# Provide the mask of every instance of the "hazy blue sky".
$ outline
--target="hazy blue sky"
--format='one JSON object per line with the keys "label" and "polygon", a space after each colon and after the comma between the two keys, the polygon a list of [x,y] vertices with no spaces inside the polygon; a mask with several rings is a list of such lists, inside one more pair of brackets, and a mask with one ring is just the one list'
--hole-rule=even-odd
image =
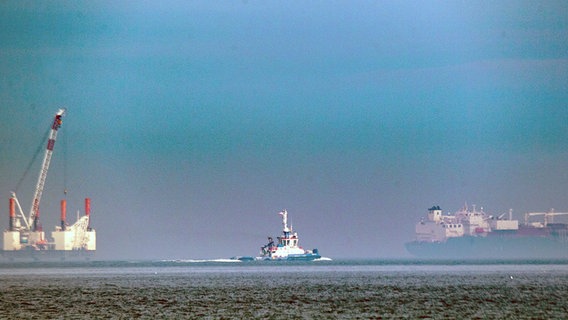
{"label": "hazy blue sky", "polygon": [[[256,254],[268,236],[281,233],[279,210],[286,208],[305,248],[317,247],[327,257],[405,257],[403,243],[413,239],[414,224],[432,204],[452,212],[465,202],[484,207],[487,212],[502,213],[512,207],[517,218],[527,211],[568,210],[568,4],[563,1],[277,1],[158,1],[97,2],[87,1],[1,1],[0,6],[0,106],[4,116],[0,130],[0,227],[7,228],[10,191],[18,184],[59,107],[69,108],[57,143],[41,206],[43,228],[50,232],[59,221],[58,205],[66,186],[69,211],[81,210],[84,196],[92,197],[92,225],[97,229],[99,257],[111,259],[172,258],[212,258]],[[40,164],[41,156],[17,191],[27,213]]]}

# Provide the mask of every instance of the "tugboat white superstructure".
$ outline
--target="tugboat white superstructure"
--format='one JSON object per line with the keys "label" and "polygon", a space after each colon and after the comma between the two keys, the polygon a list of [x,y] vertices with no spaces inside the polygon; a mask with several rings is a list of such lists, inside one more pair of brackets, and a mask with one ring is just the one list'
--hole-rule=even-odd
{"label": "tugboat white superstructure", "polygon": [[310,250],[306,250],[299,246],[299,238],[297,232],[294,232],[292,228],[288,226],[287,218],[288,214],[286,210],[283,210],[278,213],[282,216],[283,232],[282,236],[278,237],[276,244],[271,237],[268,237],[269,242],[265,245],[261,247],[260,256],[255,258],[257,260],[297,260],[308,261],[321,258],[317,249]]}

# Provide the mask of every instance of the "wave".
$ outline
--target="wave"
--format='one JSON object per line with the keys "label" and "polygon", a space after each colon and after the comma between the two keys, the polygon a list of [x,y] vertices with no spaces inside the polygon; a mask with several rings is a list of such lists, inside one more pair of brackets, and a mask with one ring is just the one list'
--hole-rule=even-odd
{"label": "wave", "polygon": [[213,262],[220,263],[238,263],[242,261],[235,259],[219,258],[217,259],[184,259],[164,260],[159,260],[159,262],[176,263],[209,263]]}
{"label": "wave", "polygon": [[333,261],[333,259],[326,257],[322,257],[320,258],[312,260],[314,261]]}

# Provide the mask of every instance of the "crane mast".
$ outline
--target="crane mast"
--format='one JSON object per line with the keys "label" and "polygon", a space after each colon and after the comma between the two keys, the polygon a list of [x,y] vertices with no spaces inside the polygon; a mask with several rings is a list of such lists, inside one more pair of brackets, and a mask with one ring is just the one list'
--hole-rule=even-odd
{"label": "crane mast", "polygon": [[37,225],[39,217],[39,206],[43,191],[49,167],[57,135],[58,130],[61,126],[62,122],[62,118],[66,110],[63,108],[58,110],[54,117],[49,136],[46,149],[44,156],[42,165],[36,186],[34,195],[31,206],[29,217],[29,221],[28,225],[32,225],[33,231],[37,231],[38,226]]}

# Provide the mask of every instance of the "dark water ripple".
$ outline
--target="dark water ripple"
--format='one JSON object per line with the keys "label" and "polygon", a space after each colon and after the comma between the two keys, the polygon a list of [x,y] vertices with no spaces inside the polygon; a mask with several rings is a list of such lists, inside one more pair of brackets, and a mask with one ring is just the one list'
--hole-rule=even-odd
{"label": "dark water ripple", "polygon": [[332,265],[323,268],[303,267],[285,268],[234,267],[176,268],[97,268],[44,273],[40,271],[14,274],[10,270],[0,273],[0,318],[7,319],[242,319],[252,318],[273,319],[371,319],[389,318],[425,319],[563,319],[568,318],[568,271],[565,266],[502,267],[486,268],[475,266],[449,267],[445,266],[369,268],[365,267]]}

